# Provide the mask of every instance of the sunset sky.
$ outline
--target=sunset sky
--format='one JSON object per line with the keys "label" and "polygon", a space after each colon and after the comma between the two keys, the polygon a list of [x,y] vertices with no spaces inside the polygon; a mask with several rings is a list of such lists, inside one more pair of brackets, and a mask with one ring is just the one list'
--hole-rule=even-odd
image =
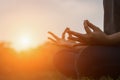
{"label": "sunset sky", "polygon": [[83,29],[82,24],[84,19],[88,19],[96,25],[100,27],[102,30],[103,26],[103,4],[102,0],[0,0],[0,40],[10,41],[11,42],[18,41],[21,35],[23,38],[24,36],[31,37],[31,38],[34,42],[34,44],[36,44],[44,42],[46,39],[47,41],[47,33],[48,31],[52,31],[57,34],[60,35],[63,30],[64,30],[66,26],[68,26],[72,29],[80,32],[84,32]]}

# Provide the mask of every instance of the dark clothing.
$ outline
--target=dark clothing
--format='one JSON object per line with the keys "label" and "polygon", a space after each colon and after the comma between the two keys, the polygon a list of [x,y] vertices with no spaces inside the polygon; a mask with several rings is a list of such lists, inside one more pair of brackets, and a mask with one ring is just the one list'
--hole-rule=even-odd
{"label": "dark clothing", "polygon": [[114,78],[118,78],[116,77],[120,76],[120,47],[116,46],[117,47],[113,46],[115,47],[110,46],[112,47],[105,46],[107,47],[103,46],[90,46],[84,50],[79,57],[77,61],[79,62],[77,62],[78,64],[78,72],[80,72],[80,76],[92,76],[96,78],[98,77],[105,76],[110,76]]}
{"label": "dark clothing", "polygon": [[120,32],[120,0],[103,0],[104,6],[104,32],[107,34],[112,34],[118,32]]}
{"label": "dark clothing", "polygon": [[59,71],[67,76],[75,78],[87,76],[88,77],[98,78],[104,76],[110,76],[114,78],[117,78],[120,74],[120,47],[112,47],[96,46],[91,46],[84,49],[82,53],[76,52],[76,50],[68,49],[68,50],[66,49],[59,52],[55,55],[54,59],[54,63],[56,67]]}

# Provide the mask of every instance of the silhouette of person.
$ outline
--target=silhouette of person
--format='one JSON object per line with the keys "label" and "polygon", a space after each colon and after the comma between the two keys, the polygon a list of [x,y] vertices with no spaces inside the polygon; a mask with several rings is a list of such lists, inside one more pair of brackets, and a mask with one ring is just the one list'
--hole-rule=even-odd
{"label": "silhouette of person", "polygon": [[[75,42],[79,42],[80,46],[82,44],[88,45],[90,45],[81,52],[77,51],[72,48],[63,50],[57,53],[56,54],[54,58],[54,63],[57,69],[61,72],[67,76],[78,78],[79,75],[80,77],[84,76],[98,78],[102,76],[110,76],[114,78],[117,78],[120,74],[120,46],[119,48],[120,40],[120,26],[119,28],[120,22],[120,10],[119,12],[120,5],[120,1],[118,0],[104,0],[104,32],[101,30],[96,26],[89,21],[87,20],[84,21],[84,28],[86,32],[86,34],[84,34],[77,32],[73,31],[68,28],[65,32],[69,34],[70,35],[67,40],[60,38],[60,40],[55,40],[56,43],[61,43],[58,45],[65,45],[70,46],[71,44],[71,42],[68,43],[68,40],[69,40],[73,41],[72,46],[77,45],[79,45]],[[68,44],[62,44],[63,42],[67,43]],[[76,57],[76,53],[78,53],[77,55]],[[79,50],[81,50],[80,48]],[[116,46],[117,45],[119,46]]]}

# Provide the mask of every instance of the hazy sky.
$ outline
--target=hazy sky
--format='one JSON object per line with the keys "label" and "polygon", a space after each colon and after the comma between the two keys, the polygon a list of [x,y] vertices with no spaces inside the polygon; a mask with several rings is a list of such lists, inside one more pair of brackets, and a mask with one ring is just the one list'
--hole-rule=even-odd
{"label": "hazy sky", "polygon": [[103,28],[103,4],[102,0],[0,0],[0,40],[12,41],[19,40],[17,39],[19,36],[26,35],[31,35],[36,41],[36,43],[40,43],[47,39],[47,34],[48,30],[52,31],[57,34],[60,35],[60,33],[64,30],[66,26],[68,26],[72,29],[80,32],[84,32],[82,24],[84,19],[88,19],[95,24],[101,28]]}

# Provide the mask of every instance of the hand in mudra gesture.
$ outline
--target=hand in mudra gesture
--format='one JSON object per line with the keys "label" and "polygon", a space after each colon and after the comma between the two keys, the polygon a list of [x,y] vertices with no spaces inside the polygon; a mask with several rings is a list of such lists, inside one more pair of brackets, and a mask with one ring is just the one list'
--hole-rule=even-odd
{"label": "hand in mudra gesture", "polygon": [[[101,29],[94,25],[90,22],[87,20],[85,20],[84,23],[84,28],[86,32],[86,34],[79,33],[71,30],[68,28],[67,27],[63,33],[62,32],[62,37],[60,38],[53,33],[51,32],[47,32],[50,34],[54,37],[54,39],[49,37],[48,39],[49,39],[56,44],[59,45],[70,47],[76,46],[87,45],[119,45],[120,43],[120,32],[112,34],[113,35],[108,35],[104,33]],[[64,38],[66,37],[65,34],[68,33],[68,35],[69,35],[67,39]]]}
{"label": "hand in mudra gesture", "polygon": [[85,20],[84,23],[84,28],[86,32],[86,34],[82,34],[71,30],[68,30],[67,33],[71,35],[74,35],[74,37],[72,36],[68,38],[71,40],[77,41],[88,45],[105,45],[109,44],[109,36],[104,33],[104,32],[94,25],[87,20]]}
{"label": "hand in mudra gesture", "polygon": [[[47,32],[51,35],[52,35],[53,38],[49,37],[47,38],[50,40],[55,44],[61,46],[72,47],[76,44],[75,41],[70,40],[66,39],[65,34],[66,36],[66,34],[69,29],[70,28],[66,28],[64,32],[62,34],[61,38],[56,35],[53,33],[51,32]],[[71,36],[70,34],[69,36]]]}

